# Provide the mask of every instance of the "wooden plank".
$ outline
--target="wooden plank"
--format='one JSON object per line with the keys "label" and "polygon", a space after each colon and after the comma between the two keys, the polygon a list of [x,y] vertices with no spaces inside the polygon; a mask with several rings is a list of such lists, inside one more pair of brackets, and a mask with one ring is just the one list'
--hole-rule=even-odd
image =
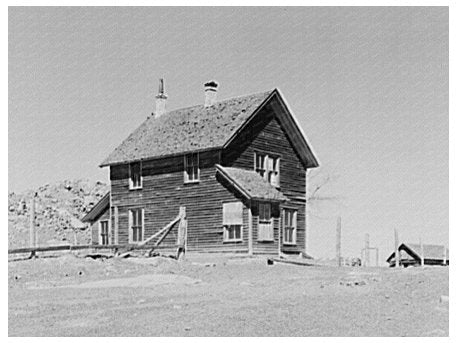
{"label": "wooden plank", "polygon": [[134,245],[129,244],[125,245],[100,245],[97,244],[93,245],[70,245],[50,246],[36,247],[20,248],[8,249],[8,254],[28,253],[35,252],[59,251],[66,250],[73,251],[73,250],[96,249],[126,249],[126,248],[130,249],[141,248]]}
{"label": "wooden plank", "polygon": [[158,232],[154,234],[147,239],[137,244],[140,247],[145,245],[153,239],[163,234],[172,227],[181,219],[180,215],[178,215],[178,216]]}
{"label": "wooden plank", "polygon": [[267,260],[267,262],[268,264],[281,263],[297,265],[304,266],[314,266],[316,265],[304,262],[297,261],[284,259],[276,258],[271,258]]}

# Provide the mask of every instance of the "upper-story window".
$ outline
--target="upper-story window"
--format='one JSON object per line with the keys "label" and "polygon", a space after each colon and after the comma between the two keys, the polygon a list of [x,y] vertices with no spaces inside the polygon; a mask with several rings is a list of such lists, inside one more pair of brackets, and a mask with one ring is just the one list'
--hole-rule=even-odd
{"label": "upper-story window", "polygon": [[141,162],[134,162],[136,163],[131,163],[129,166],[129,189],[138,189],[142,188],[142,167]]}
{"label": "upper-story window", "polygon": [[197,153],[190,153],[192,154],[185,155],[184,158],[184,182],[198,182],[200,178],[199,159],[199,154]]}
{"label": "upper-story window", "polygon": [[272,185],[279,188],[279,182],[280,158],[266,154],[259,153],[255,153],[255,165],[254,167],[257,173],[258,173],[267,181]]}

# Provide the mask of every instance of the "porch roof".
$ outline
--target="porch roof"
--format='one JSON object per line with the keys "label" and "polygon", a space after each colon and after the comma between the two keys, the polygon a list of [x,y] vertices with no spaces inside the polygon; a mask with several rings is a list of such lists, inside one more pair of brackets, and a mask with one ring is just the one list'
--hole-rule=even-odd
{"label": "porch roof", "polygon": [[257,173],[253,170],[248,170],[229,167],[223,167],[219,165],[216,165],[217,172],[230,183],[246,197],[253,200],[266,200],[280,202],[288,201],[289,199],[281,192],[265,180]]}

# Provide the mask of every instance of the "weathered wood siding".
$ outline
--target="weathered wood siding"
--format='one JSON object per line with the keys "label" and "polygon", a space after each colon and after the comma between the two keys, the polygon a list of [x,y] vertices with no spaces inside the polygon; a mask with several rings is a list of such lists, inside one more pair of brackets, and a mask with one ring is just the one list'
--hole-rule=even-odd
{"label": "weathered wood siding", "polygon": [[[129,170],[128,165],[111,166],[110,170],[112,206],[117,206],[119,215],[119,244],[128,243],[128,210],[134,208],[144,208],[145,238],[146,238],[158,231],[178,215],[180,206],[185,206],[188,223],[188,251],[216,251],[247,252],[248,247],[247,216],[247,209],[243,209],[243,241],[239,243],[223,243],[222,211],[224,202],[241,201],[238,197],[216,180],[216,173],[215,164],[219,162],[219,151],[212,151],[200,153],[200,182],[184,184],[184,156],[179,156],[146,161],[142,162],[143,180],[142,190],[129,190]],[[177,236],[177,226],[162,243],[166,245],[176,244]]]}
{"label": "weathered wood siding", "polygon": [[[91,244],[99,244],[99,237],[100,221],[107,220],[108,222],[109,218],[109,210],[108,208],[93,222],[92,222],[90,227],[91,229]],[[110,240],[111,238],[111,234],[109,238]]]}
{"label": "weathered wood siding", "polygon": [[[270,154],[280,158],[280,189],[289,199],[296,196],[305,197],[306,193],[306,170],[295,151],[292,143],[282,128],[275,114],[270,106],[266,106],[242,132],[238,136],[224,152],[222,156],[222,165],[247,169],[254,169],[254,157],[256,152]],[[297,243],[295,246],[291,245],[282,245],[282,251],[287,252],[299,252],[305,249],[306,236],[305,209],[305,201],[292,201],[283,204],[287,207],[297,209]],[[277,252],[278,248],[278,230],[282,228],[282,219],[275,217],[274,228],[274,234],[275,242],[257,242],[257,227],[258,215],[253,213],[253,231],[254,252],[262,253]],[[276,211],[276,216],[283,212]]]}

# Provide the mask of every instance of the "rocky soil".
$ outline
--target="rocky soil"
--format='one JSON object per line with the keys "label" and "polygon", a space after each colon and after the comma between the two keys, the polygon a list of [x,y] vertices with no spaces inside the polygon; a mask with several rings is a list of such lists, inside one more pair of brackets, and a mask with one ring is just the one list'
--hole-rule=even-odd
{"label": "rocky soil", "polygon": [[108,186],[101,182],[91,182],[87,180],[65,180],[54,184],[46,184],[35,190],[31,190],[19,193],[12,192],[8,194],[8,232],[9,248],[29,246],[30,203],[35,193],[36,235],[38,245],[65,244],[74,243],[75,238],[78,244],[86,244],[90,242],[90,233],[86,225],[80,221],[84,216],[108,191]]}
{"label": "rocky soil", "polygon": [[390,268],[309,266],[282,264],[267,265],[265,257],[246,258],[209,255],[188,255],[185,260],[178,261],[165,257],[143,258],[120,258],[98,259],[85,258],[81,251],[79,257],[68,253],[55,257],[45,257],[41,253],[37,259],[9,261],[8,266],[8,336],[267,336],[449,336],[449,267]]}

